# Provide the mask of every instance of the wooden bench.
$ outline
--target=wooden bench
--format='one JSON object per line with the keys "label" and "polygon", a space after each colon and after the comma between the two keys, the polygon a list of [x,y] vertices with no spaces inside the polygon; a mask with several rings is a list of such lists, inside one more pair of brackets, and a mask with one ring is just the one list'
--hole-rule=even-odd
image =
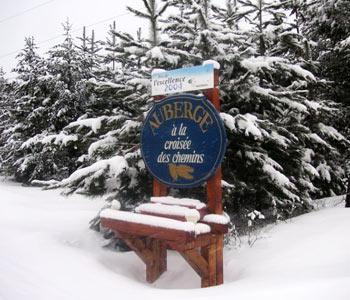
{"label": "wooden bench", "polygon": [[219,215],[207,214],[206,205],[197,200],[187,199],[184,201],[170,197],[152,197],[151,203],[143,204],[135,208],[135,213],[131,212],[120,211],[112,209],[106,209],[101,212],[101,225],[112,230],[116,236],[124,240],[129,247],[139,256],[146,265],[146,280],[151,283],[158,279],[161,274],[167,270],[167,249],[177,250],[191,266],[201,278],[201,285],[204,287],[216,285],[217,279],[217,268],[222,269],[222,266],[217,266],[217,253],[223,253],[217,250],[218,238],[222,239],[223,234],[227,233],[229,221],[227,217]]}

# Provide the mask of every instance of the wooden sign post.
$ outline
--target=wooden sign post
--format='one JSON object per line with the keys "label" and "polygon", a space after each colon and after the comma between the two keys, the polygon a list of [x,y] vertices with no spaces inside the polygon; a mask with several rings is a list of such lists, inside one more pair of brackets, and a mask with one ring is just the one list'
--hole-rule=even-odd
{"label": "wooden sign post", "polygon": [[[207,181],[207,201],[208,209],[211,213],[220,215],[223,214],[222,193],[222,188],[221,184],[222,176],[221,166],[219,166],[214,175],[214,176]],[[216,237],[216,247],[215,251],[216,255],[216,270],[217,268],[216,285],[223,284],[224,281],[223,276],[223,247],[224,235],[219,233]],[[221,109],[221,105],[219,95],[219,69],[214,69],[214,87],[205,91],[204,94],[208,98],[213,104],[219,113]]]}
{"label": "wooden sign post", "polygon": [[[152,76],[152,92],[155,102],[145,119],[141,134],[141,153],[146,166],[153,177],[153,196],[150,203],[138,205],[133,212],[117,211],[110,208],[101,212],[101,225],[110,229],[130,247],[142,260],[146,265],[146,280],[151,283],[158,279],[167,269],[167,249],[177,250],[200,277],[202,288],[223,284],[223,235],[228,232],[228,219],[223,214],[221,178],[221,164],[226,148],[226,135],[224,126],[219,114],[220,109],[219,88],[219,65],[211,61],[201,66],[168,71],[155,72]],[[169,188],[190,188],[199,186],[206,182],[207,203],[192,199],[179,199],[167,197]],[[202,89],[204,96],[183,93]]]}
{"label": "wooden sign post", "polygon": [[[221,166],[219,166],[212,177],[207,180],[206,190],[207,194],[207,204],[209,213],[214,214],[222,215],[223,213],[221,180],[222,178]],[[216,268],[215,273],[215,282],[202,282],[202,287],[223,284],[223,248],[224,234],[217,234],[215,237],[215,244],[210,248],[202,248],[202,255],[209,261],[210,256],[215,256],[212,267]],[[220,112],[221,106],[219,95],[219,75],[220,71],[217,63],[213,64],[214,69],[212,74],[213,78],[213,87],[206,89],[203,92],[208,101],[209,99],[219,113]],[[159,197],[160,196],[166,196],[168,193],[168,187],[155,178],[153,180],[153,196]],[[154,96],[154,101],[161,101],[166,97],[163,95]]]}

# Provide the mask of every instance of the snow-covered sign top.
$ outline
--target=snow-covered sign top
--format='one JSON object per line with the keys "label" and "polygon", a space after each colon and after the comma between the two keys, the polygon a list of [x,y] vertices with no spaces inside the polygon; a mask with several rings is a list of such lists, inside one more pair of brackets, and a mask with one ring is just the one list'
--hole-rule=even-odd
{"label": "snow-covered sign top", "polygon": [[155,103],[145,119],[141,135],[141,150],[144,161],[147,168],[154,177],[167,186],[179,188],[189,188],[198,186],[214,174],[221,162],[226,148],[226,135],[223,123],[220,116],[213,105],[204,97],[190,94],[179,94],[181,95],[170,96],[161,101]]}
{"label": "snow-covered sign top", "polygon": [[201,66],[197,66],[166,71],[161,69],[157,69],[153,70],[152,75],[152,96],[161,95],[165,95],[185,92],[197,90],[213,88],[214,86],[214,68],[217,66],[214,61],[210,61],[211,63],[204,64]]}

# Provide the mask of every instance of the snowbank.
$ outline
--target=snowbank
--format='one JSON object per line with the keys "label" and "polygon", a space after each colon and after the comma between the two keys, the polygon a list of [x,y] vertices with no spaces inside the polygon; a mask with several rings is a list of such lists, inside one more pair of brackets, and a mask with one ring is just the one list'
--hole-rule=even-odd
{"label": "snowbank", "polygon": [[199,290],[200,279],[178,254],[168,251],[168,271],[155,283],[150,285],[145,282],[145,268],[140,259],[133,253],[117,253],[101,247],[105,242],[98,234],[88,229],[88,222],[104,204],[100,199],[89,200],[80,195],[75,195],[69,198],[60,197],[59,191],[44,191],[34,188],[26,188],[0,181],[1,210],[0,216],[0,300],[73,300],[120,299],[125,297],[129,300],[143,299],[162,300],[196,299],[275,300],[348,300],[350,296],[350,240],[348,231],[350,227],[350,210],[342,207],[325,209],[308,214],[274,226],[255,242],[253,247],[244,246],[238,249],[226,249],[224,262],[225,272],[225,285]]}

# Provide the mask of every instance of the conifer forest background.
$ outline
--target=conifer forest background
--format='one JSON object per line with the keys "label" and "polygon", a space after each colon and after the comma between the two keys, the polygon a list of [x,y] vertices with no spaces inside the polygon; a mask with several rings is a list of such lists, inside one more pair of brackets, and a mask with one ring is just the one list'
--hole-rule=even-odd
{"label": "conifer forest background", "polygon": [[[151,194],[152,180],[144,165],[139,148],[141,124],[153,101],[150,92],[150,81],[152,69],[159,68],[167,70],[202,64],[207,59],[217,60],[221,66],[220,82],[221,114],[228,135],[228,145],[222,168],[225,211],[233,217],[239,229],[250,220],[256,223],[283,219],[312,210],[314,199],[346,193],[349,175],[350,113],[350,2],[346,0],[284,0],[278,1],[256,0],[228,0],[217,6],[207,0],[140,0],[144,9],[127,8],[137,17],[146,19],[150,28],[142,28],[134,35],[119,31],[115,21],[110,25],[104,40],[96,40],[93,31],[84,30],[79,36],[73,36],[69,21],[62,23],[63,39],[44,55],[39,55],[34,37],[26,37],[23,50],[17,55],[16,78],[10,81],[0,69],[0,173],[24,184],[38,185],[47,188],[62,188],[65,194],[82,193],[90,196],[104,195],[107,202],[117,198],[126,210],[148,200]],[[205,199],[204,187],[191,190],[170,190],[171,195]],[[98,225],[98,218],[92,225]]]}

